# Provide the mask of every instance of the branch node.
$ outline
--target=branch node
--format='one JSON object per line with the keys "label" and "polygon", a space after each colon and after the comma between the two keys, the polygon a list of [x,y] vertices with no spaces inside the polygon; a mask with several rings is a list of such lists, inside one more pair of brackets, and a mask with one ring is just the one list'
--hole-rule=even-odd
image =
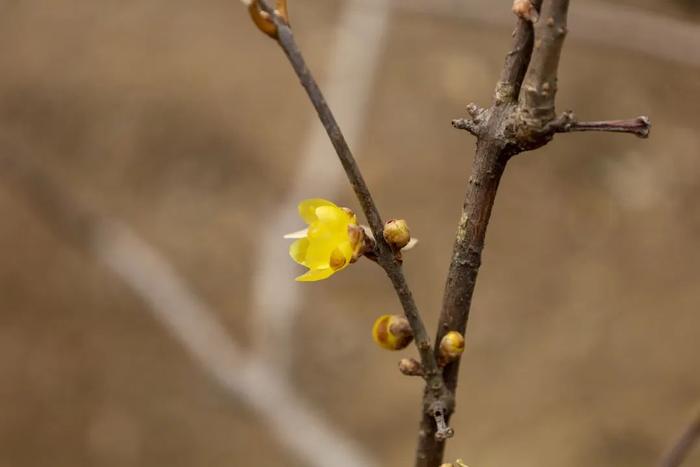
{"label": "branch node", "polygon": [[434,407],[432,415],[435,421],[437,429],[435,435],[435,439],[439,441],[444,441],[454,436],[454,430],[450,427],[448,425],[446,421],[444,408],[440,404],[436,404],[436,406]]}
{"label": "branch node", "polygon": [[469,115],[478,123],[479,118],[484,111],[485,110],[477,105],[478,104],[473,103],[469,103],[466,107],[466,109]]}

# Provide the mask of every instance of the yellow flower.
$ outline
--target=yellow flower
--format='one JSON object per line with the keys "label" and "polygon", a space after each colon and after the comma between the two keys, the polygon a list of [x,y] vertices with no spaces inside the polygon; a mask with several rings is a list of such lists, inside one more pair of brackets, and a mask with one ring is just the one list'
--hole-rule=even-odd
{"label": "yellow flower", "polygon": [[356,217],[350,211],[337,206],[332,202],[322,199],[309,199],[301,202],[298,207],[300,216],[308,225],[307,229],[293,234],[285,235],[285,238],[294,238],[298,239],[290,246],[289,252],[291,257],[298,263],[310,269],[306,273],[296,278],[297,281],[317,281],[327,278],[336,272],[343,269],[357,258],[363,242],[363,230],[357,223]]}

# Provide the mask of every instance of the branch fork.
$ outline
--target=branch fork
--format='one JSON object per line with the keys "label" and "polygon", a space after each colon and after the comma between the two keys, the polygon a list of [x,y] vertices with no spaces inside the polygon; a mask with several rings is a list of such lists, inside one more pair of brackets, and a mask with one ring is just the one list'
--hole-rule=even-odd
{"label": "branch fork", "polygon": [[445,441],[455,433],[447,424],[454,410],[460,355],[449,361],[440,361],[440,342],[449,333],[465,333],[485,241],[486,232],[500,181],[510,158],[521,152],[535,149],[548,143],[556,134],[577,131],[605,131],[631,133],[641,137],[648,137],[650,123],[647,117],[616,121],[578,122],[571,111],[556,116],[555,102],[559,61],[567,29],[568,0],[514,0],[513,10],[518,18],[511,51],[507,55],[491,108],[483,109],[472,103],[466,107],[470,118],[455,119],[452,123],[455,128],[466,130],[477,138],[476,151],[459,222],[445,289],[435,344],[432,345],[401,268],[401,262],[391,245],[382,237],[383,223],[360,171],[336,121],[297,47],[285,16],[281,17],[265,0],[252,0],[266,15],[263,19],[274,24],[274,38],[283,49],[309,97],[333,145],[366,217],[375,240],[371,252],[392,282],[412,331],[421,361],[403,358],[398,367],[404,374],[423,377],[426,383],[423,398],[423,410],[415,467],[439,467],[442,463]]}

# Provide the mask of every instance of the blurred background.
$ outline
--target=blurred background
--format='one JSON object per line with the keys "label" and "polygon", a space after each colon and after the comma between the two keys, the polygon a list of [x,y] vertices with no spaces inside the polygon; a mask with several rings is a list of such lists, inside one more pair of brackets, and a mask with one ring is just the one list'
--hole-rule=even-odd
{"label": "blurred background", "polygon": [[[278,46],[253,28],[244,7],[237,1],[2,0],[0,12],[0,466],[405,466],[412,465],[422,385],[395,370],[401,355],[381,351],[370,340],[370,327],[377,315],[401,311],[388,281],[376,264],[363,260],[323,283],[294,283],[302,269],[290,261],[282,234],[302,228],[295,206],[303,198],[323,197],[360,211],[309,103]],[[652,466],[700,402],[700,141],[700,8],[694,0],[573,1],[560,75],[559,110],[573,109],[583,121],[649,115],[654,126],[649,140],[614,134],[562,134],[544,149],[521,155],[510,162],[495,207],[469,326],[448,459],[462,458],[471,466]],[[291,0],[290,15],[297,39],[347,133],[384,218],[405,217],[421,244],[406,258],[405,269],[427,324],[433,332],[473,151],[471,135],[451,129],[450,120],[464,115],[467,102],[488,106],[515,25],[508,0],[431,0],[381,1]],[[684,465],[700,467],[698,449]]]}

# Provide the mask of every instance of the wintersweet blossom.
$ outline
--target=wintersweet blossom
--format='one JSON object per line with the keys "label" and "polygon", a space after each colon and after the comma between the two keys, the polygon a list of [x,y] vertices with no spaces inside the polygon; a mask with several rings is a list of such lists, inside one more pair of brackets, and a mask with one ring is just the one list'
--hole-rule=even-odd
{"label": "wintersweet blossom", "polygon": [[290,256],[298,263],[308,268],[306,273],[296,278],[297,281],[316,281],[328,278],[334,273],[343,269],[356,260],[361,253],[365,231],[357,223],[356,217],[350,210],[340,207],[329,201],[322,199],[308,199],[301,202],[298,207],[299,215],[308,225],[307,229],[291,234],[285,235],[285,238],[295,238],[289,249]]}

